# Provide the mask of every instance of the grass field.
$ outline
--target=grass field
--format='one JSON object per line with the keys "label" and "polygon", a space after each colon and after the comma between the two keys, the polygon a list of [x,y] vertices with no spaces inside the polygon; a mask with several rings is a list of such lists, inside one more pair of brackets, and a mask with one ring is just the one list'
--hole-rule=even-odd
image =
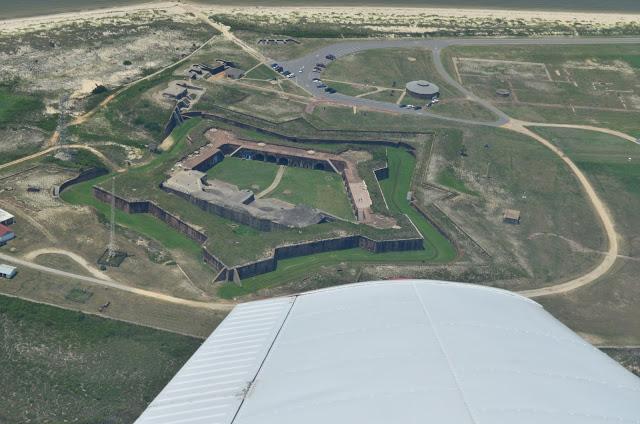
{"label": "grass field", "polygon": [[[201,133],[207,125],[205,121],[200,125],[197,120],[192,120],[179,128],[174,135],[178,141],[171,150],[158,157],[147,165],[131,169],[126,173],[117,176],[117,193],[123,196],[148,199],[156,202],[169,211],[200,227],[210,236],[207,242],[207,247],[226,263],[231,266],[245,263],[269,255],[274,246],[281,244],[336,236],[346,234],[361,234],[378,239],[384,237],[405,237],[415,235],[414,229],[406,223],[399,229],[383,230],[341,221],[310,226],[303,229],[295,229],[267,232],[261,232],[203,211],[196,206],[177,197],[156,188],[165,178],[165,173],[173,165],[176,160],[188,151],[197,147],[197,143],[205,143]],[[118,223],[139,232],[170,248],[170,246],[194,257],[200,257],[198,245],[153,217],[143,214],[128,215],[117,210],[116,217]],[[106,216],[109,206],[94,199],[90,187],[95,184],[102,185],[109,191],[108,176],[99,179],[76,185],[63,194],[63,199],[73,203],[90,205]],[[420,258],[434,259],[438,253],[431,249],[420,254]],[[195,145],[187,146],[185,140],[186,135],[191,129]]]}
{"label": "grass field", "polygon": [[278,73],[277,73],[268,66],[263,64],[246,73],[246,77],[248,78],[265,80],[269,80],[280,77]]}
{"label": "grass field", "polygon": [[[482,98],[493,100],[503,110],[514,117],[535,122],[582,123],[608,127],[640,135],[637,123],[640,119],[640,48],[636,45],[623,45],[606,47],[584,45],[559,48],[552,46],[513,46],[509,48],[454,46],[445,51],[445,63],[450,73]],[[508,98],[498,97],[495,92],[499,88],[511,89],[512,95]]]}
{"label": "grass field", "polygon": [[[501,129],[469,127],[460,129],[440,130],[436,135],[427,177],[420,175],[419,184],[426,180],[445,185],[471,195],[438,201],[437,205],[458,225],[466,231],[475,241],[492,255],[492,261],[502,267],[514,269],[515,274],[527,277],[496,283],[507,289],[516,290],[542,286],[583,273],[598,262],[599,254],[595,253],[607,245],[598,220],[574,177],[558,157],[532,139]],[[505,224],[502,219],[505,209],[519,209],[522,218],[519,225]],[[422,194],[417,189],[416,194],[426,205],[431,200],[428,194]],[[576,245],[582,246],[577,250],[570,247]],[[464,145],[465,155],[459,154]]]}
{"label": "grass field", "polygon": [[385,91],[376,92],[362,97],[366,98],[379,101],[389,102],[392,103],[396,103],[404,91],[399,90],[383,90]]}
{"label": "grass field", "polygon": [[[305,105],[298,101],[293,101],[276,92],[266,92],[228,82],[202,82],[208,89],[197,105],[196,110],[205,111],[209,110],[212,105],[225,108],[245,114],[274,122],[280,122],[289,120],[300,116],[304,110]],[[285,84],[291,83],[283,81],[284,87],[289,87]],[[271,86],[272,91],[278,88]]]}
{"label": "grass field", "polygon": [[399,49],[377,49],[369,50],[342,57],[329,65],[323,73],[323,79],[355,83],[388,88],[404,89],[407,82],[414,80],[423,79],[431,81],[440,87],[442,98],[459,97],[458,93],[441,81],[433,63],[431,52],[425,49],[397,48]]}
{"label": "grass field", "polygon": [[276,271],[243,280],[242,286],[230,284],[222,286],[217,292],[222,298],[232,298],[248,294],[263,289],[306,278],[321,267],[338,263],[359,264],[389,263],[396,264],[420,264],[438,262],[447,262],[453,260],[456,254],[455,250],[448,240],[444,237],[412,207],[406,199],[406,194],[410,189],[413,170],[415,166],[415,158],[405,151],[400,149],[389,149],[389,162],[392,172],[389,179],[383,180],[381,185],[390,207],[395,213],[406,214],[416,226],[425,239],[425,250],[415,251],[380,253],[376,254],[362,249],[351,249],[287,259],[278,261],[278,265]]}
{"label": "grass field", "polygon": [[341,177],[337,173],[299,168],[287,167],[280,183],[274,192],[270,196],[295,204],[304,204],[319,209],[348,220],[354,220],[352,208]]}
{"label": "grass field", "polygon": [[570,296],[544,298],[540,300],[547,309],[573,329],[583,334],[595,343],[608,344],[637,345],[640,341],[640,288],[637,283],[640,270],[640,196],[640,146],[610,135],[578,130],[537,127],[533,129],[560,147],[588,177],[613,215],[620,242],[621,255],[611,272],[593,284],[577,291]]}
{"label": "grass field", "polygon": [[338,92],[350,96],[355,96],[373,91],[377,88],[373,87],[369,87],[362,85],[339,82],[324,80],[324,83],[333,88]]}
{"label": "grass field", "polygon": [[197,348],[201,344],[200,340],[79,313],[0,296],[0,323],[3,329],[0,351],[0,365],[3,371],[0,378],[0,421],[8,423],[43,422],[61,422],[127,424],[133,422],[155,396]]}
{"label": "grass field", "polygon": [[257,161],[246,160],[233,157],[228,157],[207,172],[208,177],[217,179],[237,185],[241,189],[249,189],[257,193],[267,188],[273,181],[276,175],[278,169],[278,165],[272,163]]}

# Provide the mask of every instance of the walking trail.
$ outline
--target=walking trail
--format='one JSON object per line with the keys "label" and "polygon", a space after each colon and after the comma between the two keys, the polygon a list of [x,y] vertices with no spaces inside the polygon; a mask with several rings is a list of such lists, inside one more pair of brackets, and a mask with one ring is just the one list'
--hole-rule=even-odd
{"label": "walking trail", "polygon": [[618,236],[615,230],[614,222],[610,212],[593,187],[585,175],[564,152],[549,141],[525,127],[530,124],[516,120],[512,120],[503,126],[503,127],[521,134],[531,137],[546,147],[561,158],[575,176],[584,190],[602,224],[608,240],[608,248],[602,261],[592,270],[574,279],[568,281],[543,288],[522,291],[518,293],[531,298],[562,293],[577,289],[591,283],[606,274],[611,268],[617,259],[619,249]]}
{"label": "walking trail", "polygon": [[264,190],[256,195],[256,198],[260,199],[261,198],[266,196],[272,192],[277,188],[280,183],[285,172],[286,168],[284,165],[280,165],[278,169],[277,173],[272,183]]}
{"label": "walking trail", "polygon": [[216,311],[229,311],[233,308],[234,304],[225,302],[210,302],[190,300],[177,297],[157,292],[124,285],[108,278],[99,278],[71,273],[53,268],[37,264],[25,259],[21,259],[0,252],[0,260],[15,264],[27,268],[57,276],[73,279],[108,288],[129,292],[133,294],[169,303],[177,304],[185,306]]}

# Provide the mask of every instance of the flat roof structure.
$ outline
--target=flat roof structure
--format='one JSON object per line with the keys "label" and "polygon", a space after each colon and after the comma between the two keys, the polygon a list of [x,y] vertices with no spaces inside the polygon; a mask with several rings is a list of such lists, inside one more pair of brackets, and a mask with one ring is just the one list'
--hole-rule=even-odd
{"label": "flat roof structure", "polygon": [[418,80],[406,83],[406,90],[410,95],[422,98],[431,98],[439,96],[440,91],[438,86],[432,83],[425,80]]}
{"label": "flat roof structure", "polygon": [[503,290],[474,285],[436,281],[404,280],[354,284],[238,305],[201,346],[137,420],[136,424],[353,424],[426,423],[449,424],[595,424],[637,422],[640,412],[640,380],[551,316],[536,302]]}
{"label": "flat roof structure", "polygon": [[5,278],[12,278],[16,275],[17,269],[18,268],[8,265],[4,264],[0,264],[0,277]]}
{"label": "flat roof structure", "polygon": [[13,223],[14,219],[15,219],[14,215],[3,209],[0,209],[0,223]]}

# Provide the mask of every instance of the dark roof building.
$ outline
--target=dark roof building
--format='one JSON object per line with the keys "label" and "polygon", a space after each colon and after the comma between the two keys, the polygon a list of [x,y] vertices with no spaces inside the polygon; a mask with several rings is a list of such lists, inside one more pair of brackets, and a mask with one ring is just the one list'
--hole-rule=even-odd
{"label": "dark roof building", "polygon": [[431,99],[439,97],[440,94],[438,86],[434,84],[424,80],[418,80],[416,81],[412,81],[406,84],[406,93],[414,97],[426,99]]}
{"label": "dark roof building", "polygon": [[509,209],[504,210],[503,221],[506,223],[514,224],[518,224],[520,223],[521,215],[519,210]]}

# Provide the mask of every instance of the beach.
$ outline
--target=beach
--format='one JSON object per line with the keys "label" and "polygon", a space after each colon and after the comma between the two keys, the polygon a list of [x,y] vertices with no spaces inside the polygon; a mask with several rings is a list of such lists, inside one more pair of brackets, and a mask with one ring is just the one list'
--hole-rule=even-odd
{"label": "beach", "polygon": [[339,16],[364,16],[368,15],[404,17],[437,16],[452,18],[520,20],[533,22],[548,21],[557,21],[571,23],[580,22],[603,25],[610,25],[640,22],[640,13],[626,13],[614,12],[608,13],[594,12],[542,11],[521,10],[461,8],[384,7],[373,6],[319,7],[304,6],[300,7],[284,6],[274,7],[213,5],[197,3],[183,3],[163,1],[72,12],[58,13],[30,17],[1,19],[0,33],[4,33],[38,28],[39,29],[75,21],[98,20],[125,16],[133,13],[145,11],[164,11],[168,13],[184,13],[189,10],[198,10],[208,15],[217,14],[241,14],[268,16],[281,20],[293,15],[301,16],[318,17],[334,15]]}

